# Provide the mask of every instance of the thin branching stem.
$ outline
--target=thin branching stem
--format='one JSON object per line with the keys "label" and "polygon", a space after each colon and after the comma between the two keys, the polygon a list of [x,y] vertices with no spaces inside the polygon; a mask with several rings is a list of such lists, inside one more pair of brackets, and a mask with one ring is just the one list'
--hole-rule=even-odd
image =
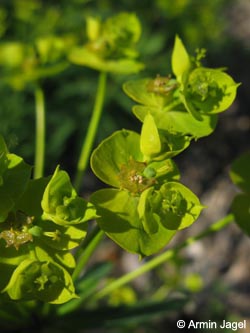
{"label": "thin branching stem", "polygon": [[79,276],[83,270],[86,264],[93,253],[102,240],[104,235],[104,233],[97,225],[86,238],[84,242],[81,247],[81,251],[79,255],[77,260],[77,264],[72,275],[72,278],[74,282]]}
{"label": "thin branching stem", "polygon": [[207,229],[201,233],[196,236],[188,238],[182,243],[175,248],[174,249],[170,249],[146,262],[137,269],[124,275],[121,277],[111,282],[105,286],[94,295],[92,297],[92,301],[93,299],[97,300],[102,298],[108,295],[115,290],[120,287],[128,283],[149,271],[150,271],[160,265],[174,257],[179,251],[187,246],[192,244],[199,240],[204,238],[216,232],[217,232],[225,227],[234,220],[233,216],[234,215],[230,214],[222,219],[216,222]]}
{"label": "thin branching stem", "polygon": [[45,109],[44,94],[42,89],[38,86],[35,89],[35,99],[36,121],[36,134],[35,153],[34,174],[34,179],[39,178],[43,176],[44,167],[45,145]]}
{"label": "thin branching stem", "polygon": [[84,173],[88,165],[91,153],[99,124],[102,113],[103,107],[106,88],[106,84],[107,74],[106,72],[101,72],[99,76],[98,86],[96,96],[94,107],[92,115],[86,136],[84,141],[82,147],[79,160],[77,166],[77,171],[74,183],[76,190],[79,191]]}

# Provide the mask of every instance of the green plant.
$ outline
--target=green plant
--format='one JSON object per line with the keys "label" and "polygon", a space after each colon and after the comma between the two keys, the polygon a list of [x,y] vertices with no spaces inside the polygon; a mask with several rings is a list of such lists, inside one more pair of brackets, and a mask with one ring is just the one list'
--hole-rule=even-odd
{"label": "green plant", "polygon": [[[52,176],[43,177],[44,146],[44,125],[44,104],[41,87],[36,88],[37,114],[37,144],[34,177],[31,176],[31,167],[25,163],[21,157],[10,153],[2,136],[0,142],[0,244],[1,250],[0,263],[3,276],[1,281],[2,327],[10,328],[17,312],[21,318],[16,323],[16,327],[26,328],[30,312],[35,313],[38,318],[66,317],[77,312],[86,299],[91,306],[105,296],[110,295],[118,288],[173,257],[180,249],[224,227],[233,220],[232,214],[227,216],[200,235],[188,239],[182,244],[148,260],[137,270],[109,283],[99,291],[98,280],[105,277],[110,271],[108,266],[101,266],[98,270],[80,277],[93,253],[105,234],[127,251],[138,254],[140,258],[156,254],[166,246],[177,232],[192,225],[198,218],[204,207],[194,193],[180,182],[180,175],[173,158],[189,147],[192,141],[208,135],[215,130],[218,114],[226,110],[234,101],[238,84],[222,69],[213,69],[202,66],[205,50],[198,50],[195,56],[190,56],[180,38],[176,35],[172,58],[172,75],[128,81],[123,86],[125,93],[139,104],[133,107],[133,113],[142,123],[140,134],[126,129],[117,131],[103,141],[93,151],[93,145],[102,113],[108,73],[134,74],[143,69],[143,64],[137,61],[135,47],[141,32],[140,23],[134,14],[122,13],[103,22],[92,17],[87,20],[87,41],[82,47],[72,43],[69,51],[61,48],[60,40],[53,38],[38,42],[37,49],[41,65],[45,63],[46,70],[31,67],[29,75],[13,74],[13,68],[20,72],[26,58],[18,59],[5,79],[7,83],[25,86],[29,80],[36,87],[40,78],[61,71],[72,63],[89,67],[100,72],[97,94],[92,116],[78,162],[74,187],[71,183],[69,175],[58,166]],[[78,195],[89,159],[94,173],[102,182],[110,186],[92,193],[88,202]],[[58,68],[56,63],[61,57],[65,58]],[[49,60],[53,63],[50,68],[46,67]],[[59,304],[52,307],[47,304]],[[135,312],[142,309],[134,308]],[[168,301],[164,306],[169,307]]]}

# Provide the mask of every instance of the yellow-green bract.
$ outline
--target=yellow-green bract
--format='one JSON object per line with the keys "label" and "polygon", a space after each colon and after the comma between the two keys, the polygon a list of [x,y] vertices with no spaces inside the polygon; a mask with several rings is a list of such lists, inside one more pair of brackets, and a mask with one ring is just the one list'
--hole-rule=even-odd
{"label": "yellow-green bract", "polygon": [[[124,130],[115,132],[101,143],[94,151],[91,158],[91,166],[94,172],[101,180],[115,188],[109,189],[103,189],[92,194],[91,199],[97,210],[99,217],[97,221],[101,229],[111,238],[123,248],[133,253],[137,253],[143,257],[157,252],[165,246],[177,231],[190,225],[197,219],[202,209],[198,199],[192,192],[178,182],[178,172],[173,162],[169,159],[164,157],[165,152],[161,148],[161,143],[157,128],[150,114],[144,124],[141,136],[134,132]],[[147,137],[151,134],[155,135],[152,140]]]}
{"label": "yellow-green bract", "polygon": [[147,160],[150,160],[152,156],[153,157],[161,152],[162,147],[160,138],[159,133],[157,128],[153,117],[149,114],[145,117],[143,124],[141,132],[140,147],[141,151]]}
{"label": "yellow-green bract", "polygon": [[2,273],[0,284],[0,290],[14,300],[38,300],[55,304],[64,303],[76,297],[75,290],[71,275],[75,266],[75,260],[70,250],[78,246],[85,236],[87,226],[86,221],[96,217],[96,212],[93,205],[80,198],[72,186],[68,174],[58,168],[52,176],[33,180],[30,176],[31,167],[24,162],[21,157],[9,153],[2,137],[0,135],[0,216],[1,220],[0,227],[0,269]]}
{"label": "yellow-green bract", "polygon": [[83,199],[78,196],[75,190],[72,186],[68,174],[64,171],[59,170],[59,166],[55,171],[44,192],[41,204],[44,212],[43,217],[44,219],[51,220],[55,223],[64,226],[82,223],[87,221],[95,217],[95,211],[92,205],[88,203]]}
{"label": "yellow-green bract", "polygon": [[138,72],[144,68],[143,64],[135,60],[138,55],[135,46],[139,39],[141,32],[140,22],[135,14],[123,12],[102,22],[98,18],[90,17],[87,20],[87,32],[88,42],[83,46],[74,47],[69,54],[69,60],[75,64],[89,67],[100,71],[127,74]]}
{"label": "yellow-green bract", "polygon": [[222,68],[214,69],[201,66],[199,53],[194,60],[188,53],[181,39],[177,35],[172,54],[172,64],[173,78],[171,74],[163,76],[157,74],[155,79],[151,78],[140,79],[126,82],[123,86],[125,93],[136,102],[141,104],[133,106],[133,112],[143,123],[149,114],[153,117],[157,128],[166,131],[184,136],[189,135],[193,138],[199,138],[211,134],[215,128],[217,120],[217,114],[228,109],[235,99],[238,85]]}

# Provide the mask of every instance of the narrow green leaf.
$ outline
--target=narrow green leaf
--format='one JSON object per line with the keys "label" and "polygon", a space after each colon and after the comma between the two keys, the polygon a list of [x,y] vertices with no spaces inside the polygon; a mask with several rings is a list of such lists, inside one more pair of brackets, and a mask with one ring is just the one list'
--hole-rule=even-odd
{"label": "narrow green leaf", "polygon": [[75,313],[76,309],[80,307],[84,302],[87,299],[97,290],[100,280],[106,278],[111,272],[113,266],[111,262],[103,262],[96,265],[90,268],[78,282],[76,285],[77,294],[79,295],[79,299],[74,299],[67,303],[62,305],[58,308],[57,313],[61,316],[73,312]]}
{"label": "narrow green leaf", "polygon": [[135,304],[128,306],[124,305],[112,307],[107,306],[94,309],[86,310],[80,309],[68,315],[57,318],[57,328],[64,330],[68,330],[72,329],[72,321],[78,326],[81,327],[82,323],[82,315],[85,319],[84,324],[84,328],[97,328],[102,330],[113,330],[117,332],[119,328],[126,329],[128,326],[131,332],[131,327],[139,327],[137,326],[143,327],[148,324],[158,317],[162,317],[165,313],[174,313],[181,311],[190,298],[185,296],[169,298],[165,301],[159,302],[147,301],[149,302],[138,302]]}

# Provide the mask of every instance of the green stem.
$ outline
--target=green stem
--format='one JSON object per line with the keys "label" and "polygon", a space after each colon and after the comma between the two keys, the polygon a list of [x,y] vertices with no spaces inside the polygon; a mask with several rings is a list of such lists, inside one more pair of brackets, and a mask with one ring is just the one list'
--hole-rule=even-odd
{"label": "green stem", "polygon": [[77,191],[80,189],[82,178],[85,171],[88,165],[89,159],[93,145],[100,120],[103,108],[105,94],[106,86],[107,72],[101,72],[99,76],[98,86],[95,103],[92,116],[88,128],[87,134],[82,147],[77,167],[77,172],[74,184]]}
{"label": "green stem", "polygon": [[178,100],[175,100],[171,103],[164,107],[164,111],[170,111],[176,109],[177,106],[182,104],[182,103],[180,99],[176,99]]}
{"label": "green stem", "polygon": [[100,290],[91,298],[97,300],[109,294],[118,288],[128,283],[142,275],[147,272],[150,271],[175,256],[177,252],[189,245],[224,228],[226,226],[233,221],[233,216],[234,215],[230,214],[225,217],[212,225],[207,229],[203,232],[194,237],[189,238],[179,245],[174,249],[170,249],[156,257],[147,262],[134,271],[130,272],[114,281],[110,283]]}
{"label": "green stem", "polygon": [[73,273],[72,276],[73,281],[75,281],[79,276],[92,254],[95,250],[103,238],[104,232],[100,230],[98,226],[96,226],[92,231],[90,235],[85,240],[81,248],[81,253],[77,261],[77,264]]}
{"label": "green stem", "polygon": [[34,176],[34,178],[39,178],[43,176],[44,165],[45,145],[45,110],[44,95],[43,90],[39,87],[37,86],[35,90],[35,98],[36,120],[36,136],[35,155]]}

